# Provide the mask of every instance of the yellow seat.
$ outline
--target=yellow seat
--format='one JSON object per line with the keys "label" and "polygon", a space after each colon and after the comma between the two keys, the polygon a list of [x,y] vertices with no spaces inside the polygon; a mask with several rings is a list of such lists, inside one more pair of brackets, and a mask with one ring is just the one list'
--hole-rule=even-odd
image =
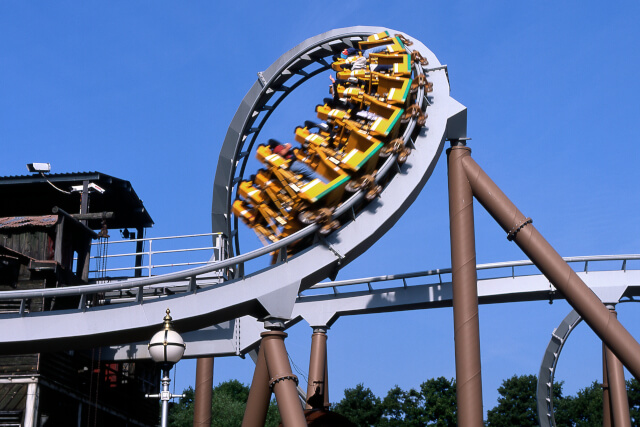
{"label": "yellow seat", "polygon": [[377,83],[376,95],[391,104],[406,104],[409,94],[412,82],[412,79],[408,78],[394,76],[390,76],[383,74],[374,72],[373,75],[375,76]]}
{"label": "yellow seat", "polygon": [[317,117],[325,121],[333,119],[345,119],[350,117],[347,111],[333,108],[326,104],[322,105],[318,105],[316,108]]}
{"label": "yellow seat", "polygon": [[243,200],[237,199],[232,205],[232,213],[237,217],[243,220],[245,224],[249,225],[253,224],[256,218],[255,214],[252,212],[252,208],[247,205]]}
{"label": "yellow seat", "polygon": [[345,171],[330,161],[326,155],[321,151],[317,151],[318,161],[314,170],[328,180],[328,183],[324,183],[319,179],[315,179],[303,186],[300,190],[299,195],[302,199],[307,201],[312,204],[321,201],[323,206],[334,206],[341,201],[344,191],[345,186],[350,177]]}
{"label": "yellow seat", "polygon": [[371,173],[375,168],[379,155],[379,151],[383,145],[381,141],[354,126],[347,124],[347,128],[350,133],[343,151],[344,153],[340,160],[340,165],[344,168],[356,172],[362,170],[366,173]]}
{"label": "yellow seat", "polygon": [[366,50],[371,49],[376,47],[385,46],[385,52],[390,53],[401,53],[406,52],[405,46],[401,39],[397,36],[375,40],[371,40],[363,41],[359,43],[359,49],[364,52]]}
{"label": "yellow seat", "polygon": [[379,41],[377,40],[385,39],[390,37],[390,35],[388,31],[384,31],[379,33],[371,35],[367,38],[367,41]]}
{"label": "yellow seat", "polygon": [[304,127],[297,127],[295,130],[295,140],[300,143],[304,145],[318,146],[323,147],[329,147],[330,143],[328,137],[323,136],[318,134],[309,132],[308,128]]}
{"label": "yellow seat", "polygon": [[244,181],[239,184],[238,191],[238,195],[242,198],[251,202],[252,204],[257,205],[265,202],[265,200],[261,193],[260,189],[253,186],[252,182],[248,181]]}
{"label": "yellow seat", "polygon": [[288,161],[279,155],[272,152],[269,147],[265,145],[262,145],[258,147],[256,156],[259,161],[265,164],[270,166],[286,168],[288,165]]}
{"label": "yellow seat", "polygon": [[391,73],[398,76],[405,76],[410,77],[412,72],[410,56],[405,53],[395,53],[391,54],[385,53],[373,53],[369,56],[371,61],[380,65],[392,65]]}
{"label": "yellow seat", "polygon": [[336,73],[337,78],[341,80],[347,80],[351,78],[355,78],[361,80],[365,80],[369,78],[369,70],[367,67],[366,69],[350,70],[341,70]]}
{"label": "yellow seat", "polygon": [[404,110],[404,109],[379,101],[374,96],[364,95],[365,104],[369,105],[369,111],[381,117],[376,119],[370,127],[370,131],[376,135],[380,135],[385,137],[390,136],[394,138],[399,128],[400,120],[399,120]]}

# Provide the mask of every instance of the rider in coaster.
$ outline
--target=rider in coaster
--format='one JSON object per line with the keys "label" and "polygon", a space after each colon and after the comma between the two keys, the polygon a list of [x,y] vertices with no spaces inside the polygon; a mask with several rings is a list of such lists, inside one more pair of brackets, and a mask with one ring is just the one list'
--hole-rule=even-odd
{"label": "rider in coaster", "polygon": [[[343,65],[343,68],[350,69],[354,71],[365,68],[369,57],[371,53],[377,53],[386,51],[386,45],[364,50],[360,56],[359,51],[354,48],[346,48],[341,52],[340,57],[344,59],[356,56],[355,60],[348,62]],[[372,63],[368,65],[371,71],[382,72],[389,71],[394,67],[390,64],[386,65]]]}
{"label": "rider in coaster", "polygon": [[344,99],[339,98],[338,88],[338,84],[349,83],[353,83],[347,80],[336,80],[331,74],[329,77],[332,83],[330,86],[330,92],[333,96],[332,102],[332,106],[337,106],[341,104],[347,109],[350,110],[351,115],[355,116],[368,121],[373,121],[379,118],[380,116],[372,112],[365,109],[360,108],[357,104],[351,103]]}
{"label": "rider in coaster", "polygon": [[318,179],[324,183],[328,183],[327,179],[320,174],[307,164],[297,159],[292,149],[292,147],[290,143],[283,144],[274,139],[269,139],[268,144],[272,152],[280,156],[289,162],[288,168],[292,172],[303,177],[302,179],[309,182],[315,179]]}

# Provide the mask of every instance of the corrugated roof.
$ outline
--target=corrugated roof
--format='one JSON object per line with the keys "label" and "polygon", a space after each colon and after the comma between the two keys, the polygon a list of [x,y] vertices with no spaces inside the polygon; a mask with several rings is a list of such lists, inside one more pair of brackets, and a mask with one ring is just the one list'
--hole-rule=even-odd
{"label": "corrugated roof", "polygon": [[0,229],[18,228],[25,227],[50,227],[55,225],[58,219],[58,215],[45,215],[43,216],[22,216],[8,217],[0,218]]}
{"label": "corrugated roof", "polygon": [[[63,178],[74,177],[81,175],[96,175],[94,176],[105,175],[101,173],[96,171],[86,171],[82,172],[76,172],[54,173],[47,173],[44,175],[48,178],[65,177]],[[0,180],[17,179],[21,180],[31,178],[39,178],[42,176],[38,173],[30,173],[32,174],[18,175],[0,176]]]}

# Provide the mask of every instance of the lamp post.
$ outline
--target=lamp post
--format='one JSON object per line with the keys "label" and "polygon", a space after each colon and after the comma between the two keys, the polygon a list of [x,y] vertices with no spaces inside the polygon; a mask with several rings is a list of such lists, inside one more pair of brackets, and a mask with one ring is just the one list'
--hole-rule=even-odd
{"label": "lamp post", "polygon": [[181,336],[174,330],[169,308],[166,310],[164,321],[163,329],[155,334],[151,339],[148,345],[150,355],[154,362],[160,364],[162,371],[162,389],[160,394],[148,395],[145,397],[158,398],[162,401],[162,408],[161,427],[167,427],[168,423],[168,404],[170,399],[178,397],[184,397],[184,395],[173,395],[169,390],[170,378],[169,373],[174,364],[178,362],[183,356],[186,346]]}

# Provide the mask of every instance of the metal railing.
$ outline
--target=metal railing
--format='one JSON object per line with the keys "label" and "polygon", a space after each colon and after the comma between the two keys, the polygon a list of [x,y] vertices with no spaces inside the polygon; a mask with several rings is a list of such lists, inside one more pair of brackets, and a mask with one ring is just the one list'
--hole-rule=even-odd
{"label": "metal railing", "polygon": [[[227,252],[227,241],[220,232],[160,237],[107,241],[108,250],[104,251],[106,255],[99,254],[91,257],[91,261],[96,267],[89,272],[93,279],[103,279],[103,275],[112,272],[139,271],[146,270],[146,276],[151,278],[154,274],[154,269],[164,269],[172,267],[203,265],[210,263],[211,259],[225,259]],[[165,249],[161,250],[153,249],[161,242],[172,242],[179,239],[190,239],[212,237],[215,243],[210,246]],[[153,262],[159,255],[191,253],[209,251],[213,254],[207,260],[163,263],[154,264]],[[124,246],[128,244],[142,247],[141,251],[112,253],[115,246]],[[99,268],[99,266],[109,264],[109,261],[125,259],[130,260],[133,256],[134,262],[125,262],[129,265],[106,268]],[[105,243],[93,242],[92,247],[99,247]],[[122,261],[117,264],[122,265]]]}
{"label": "metal railing", "polygon": [[[444,268],[417,272],[376,276],[354,279],[319,283],[309,288],[314,290],[331,288],[336,295],[339,287],[362,285],[366,285],[371,293],[374,290],[371,283],[382,282],[386,282],[401,281],[403,287],[409,286],[407,279],[430,277],[437,277],[438,283],[443,283],[443,275],[450,275],[452,271],[451,268]],[[563,257],[563,260],[569,264],[581,264],[573,268],[577,272],[589,273],[589,267],[591,264],[591,271],[598,271],[593,269],[594,264],[599,263],[615,261],[621,261],[620,270],[625,272],[628,268],[628,261],[640,261],[640,254],[628,254],[626,255],[607,255],[591,256]],[[531,260],[522,260],[516,261],[482,264],[478,264],[475,268],[479,271],[484,271],[489,270],[497,273],[486,277],[478,278],[479,281],[487,279],[493,279],[511,277],[519,277],[527,275],[532,275],[531,271],[524,272],[523,267],[535,266]],[[498,274],[498,270],[503,271],[508,268],[509,274]],[[640,262],[637,268],[629,268],[635,270],[640,270]],[[542,274],[539,272],[533,274]]]}
{"label": "metal railing", "polygon": [[[285,247],[305,235],[313,233],[320,227],[316,224],[312,224],[306,228],[275,243],[235,257],[219,261],[211,261],[205,265],[158,276],[137,278],[107,283],[59,288],[8,291],[0,292],[0,300],[21,300],[20,313],[23,314],[26,301],[35,298],[42,298],[80,296],[79,309],[85,309],[88,296],[98,293],[120,290],[133,290],[139,303],[142,303],[143,287],[173,282],[166,286],[172,286],[178,281],[188,280],[187,293],[197,292],[196,280],[197,276],[237,265]],[[366,284],[373,291],[371,283],[401,280],[404,287],[408,286],[407,279],[421,277],[437,276],[442,283],[442,275],[452,273],[450,268],[417,272],[369,277],[365,278],[319,283],[309,289],[332,288],[337,295],[337,287]],[[628,262],[640,260],[640,254],[631,254],[627,255],[611,255],[568,257],[562,258],[569,263],[585,263],[580,270],[588,272],[590,266],[598,262],[611,261],[621,261],[620,271],[626,271],[629,267]],[[533,273],[521,274],[519,270],[523,267],[534,265],[530,260],[503,262],[477,265],[478,270],[489,270],[510,269],[510,274],[506,275],[502,274],[495,277],[517,277]]]}

